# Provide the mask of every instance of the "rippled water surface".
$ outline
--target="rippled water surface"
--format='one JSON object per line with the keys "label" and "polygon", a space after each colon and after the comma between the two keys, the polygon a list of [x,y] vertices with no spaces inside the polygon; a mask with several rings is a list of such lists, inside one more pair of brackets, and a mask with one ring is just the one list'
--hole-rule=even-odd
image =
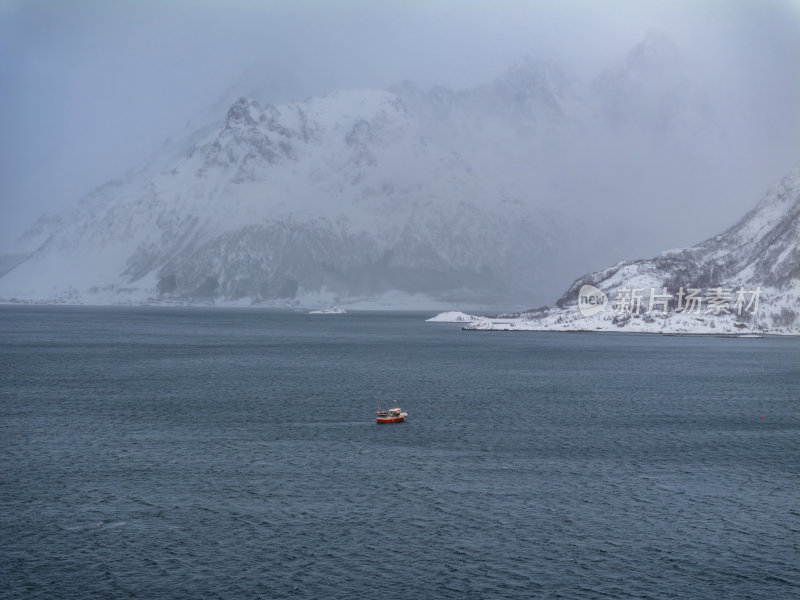
{"label": "rippled water surface", "polygon": [[[782,599],[800,595],[798,484],[800,437],[800,341],[796,339],[744,339],[631,335],[464,332],[454,325],[424,323],[422,314],[351,313],[341,316],[251,310],[28,307],[0,307],[0,586],[6,599],[128,598],[735,598]],[[403,425],[375,425],[373,411],[396,401],[411,416]]]}

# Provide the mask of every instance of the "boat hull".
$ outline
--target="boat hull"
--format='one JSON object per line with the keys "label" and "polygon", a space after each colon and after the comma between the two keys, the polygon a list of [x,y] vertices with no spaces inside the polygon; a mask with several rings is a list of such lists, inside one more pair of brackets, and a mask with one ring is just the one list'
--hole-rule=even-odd
{"label": "boat hull", "polygon": [[407,416],[407,413],[402,411],[399,407],[395,407],[388,410],[381,409],[377,411],[377,423],[381,424],[400,423],[404,421]]}
{"label": "boat hull", "polygon": [[406,416],[405,415],[398,417],[381,418],[381,417],[377,418],[377,423],[382,424],[399,423],[404,422]]}

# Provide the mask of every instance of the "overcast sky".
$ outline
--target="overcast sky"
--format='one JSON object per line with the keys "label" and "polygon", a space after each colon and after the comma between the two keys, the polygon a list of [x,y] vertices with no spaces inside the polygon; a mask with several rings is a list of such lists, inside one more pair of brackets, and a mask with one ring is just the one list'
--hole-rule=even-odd
{"label": "overcast sky", "polygon": [[[715,88],[737,96],[737,101],[766,118],[785,145],[787,127],[798,126],[800,34],[800,1],[741,0],[519,1],[468,2],[463,0],[361,1],[268,1],[0,0],[0,247],[6,247],[43,212],[63,207],[98,185],[146,159],[171,134],[204,113],[233,86],[245,87],[248,80],[267,82],[269,101],[279,102],[327,92],[336,88],[383,88],[408,78],[425,87],[435,83],[464,88],[490,80],[523,55],[555,59],[587,80],[641,39],[650,26],[663,30],[704,67]],[[783,151],[777,160],[754,157],[754,188],[763,189],[800,158],[800,143],[796,155]]]}

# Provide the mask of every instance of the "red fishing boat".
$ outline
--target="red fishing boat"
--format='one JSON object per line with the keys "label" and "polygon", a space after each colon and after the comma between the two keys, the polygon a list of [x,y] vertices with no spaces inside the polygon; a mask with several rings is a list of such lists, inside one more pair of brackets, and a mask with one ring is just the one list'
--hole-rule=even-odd
{"label": "red fishing boat", "polygon": [[377,412],[377,424],[398,423],[403,422],[407,416],[407,412],[401,412],[401,408],[397,407],[388,410],[380,409]]}

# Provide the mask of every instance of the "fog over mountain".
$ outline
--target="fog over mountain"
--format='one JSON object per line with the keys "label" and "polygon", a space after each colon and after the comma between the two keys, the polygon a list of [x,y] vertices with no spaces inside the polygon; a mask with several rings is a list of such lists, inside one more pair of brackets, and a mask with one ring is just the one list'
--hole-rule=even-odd
{"label": "fog over mountain", "polygon": [[[314,76],[312,85],[296,83],[309,74],[273,65],[269,77],[254,69],[226,92],[207,92],[202,104],[195,98],[181,121],[163,125],[161,145],[74,204],[63,199],[14,242],[9,237],[0,264],[0,298],[28,301],[316,304],[332,302],[415,304],[456,302],[504,309],[552,302],[579,273],[698,241],[733,224],[757,195],[795,164],[798,149],[791,131],[799,122],[791,103],[798,98],[797,74],[786,80],[781,62],[749,65],[738,54],[714,56],[723,46],[710,37],[706,53],[698,52],[697,39],[651,27],[641,27],[638,41],[580,62],[578,51],[554,53],[537,44],[507,44],[485,61],[474,60],[474,75],[455,81],[418,63],[416,71],[390,81],[364,75],[365,85],[344,86],[359,77]],[[789,31],[797,22],[777,26],[777,15],[797,15],[789,8],[774,7],[754,22]],[[12,215],[16,194],[3,192],[4,214]],[[764,95],[763,83],[779,79],[785,87]],[[730,75],[734,62],[750,79]],[[790,37],[772,36],[778,57],[780,44]],[[84,163],[103,162],[99,156],[84,156]],[[744,47],[758,36],[740,36]],[[302,100],[301,88],[314,93]],[[35,189],[30,182],[16,189]]]}

